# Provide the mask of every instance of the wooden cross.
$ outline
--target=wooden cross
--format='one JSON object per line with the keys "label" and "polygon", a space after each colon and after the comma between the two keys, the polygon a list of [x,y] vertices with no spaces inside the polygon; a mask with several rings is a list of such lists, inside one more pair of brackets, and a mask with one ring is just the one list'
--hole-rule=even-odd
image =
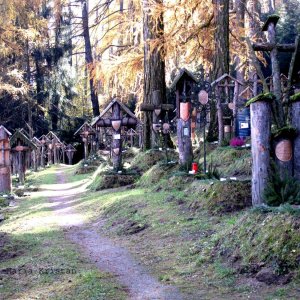
{"label": "wooden cross", "polygon": [[84,159],[87,160],[89,154],[88,147],[90,140],[89,142],[89,137],[92,136],[94,136],[96,133],[94,129],[93,129],[91,125],[86,122],[75,132],[74,136],[75,135],[79,134],[81,137],[84,144]]}
{"label": "wooden cross", "polygon": [[13,161],[16,166],[17,171],[19,178],[19,183],[23,185],[25,181],[26,163],[28,156],[32,150],[36,149],[36,145],[27,137],[20,131],[18,129],[11,138],[10,141],[12,152]]}
{"label": "wooden cross", "polygon": [[68,144],[65,149],[66,155],[67,153],[68,163],[70,165],[72,165],[72,162],[74,154],[76,151],[76,149],[70,144]]}
{"label": "wooden cross", "polygon": [[[116,98],[109,103],[109,104],[97,118],[92,122],[92,126],[97,129],[103,127],[111,127],[113,132],[112,137],[112,146],[111,144],[112,152],[112,157],[113,167],[115,171],[120,171],[122,166],[122,140],[121,131],[122,127],[135,128],[140,122],[136,117],[130,110],[130,109]],[[104,116],[111,112],[111,116],[109,118]]]}
{"label": "wooden cross", "polygon": [[[278,103],[281,101],[282,95],[281,89],[280,66],[278,58],[278,52],[294,52],[296,49],[296,44],[280,44],[276,42],[276,26],[280,17],[276,15],[270,15],[263,26],[262,30],[268,33],[268,43],[255,43],[252,45],[254,51],[261,51],[266,52],[266,51],[270,52],[271,61],[272,67],[272,71],[274,94],[276,97]],[[278,122],[280,127],[284,127],[284,120],[283,115],[284,117],[283,109],[280,104],[275,105],[276,112],[276,116],[278,116]]]}
{"label": "wooden cross", "polygon": [[5,127],[1,125],[0,128],[0,191],[1,193],[6,192],[10,192],[11,190],[11,180],[10,161],[10,144],[9,139],[11,135],[11,134]]}
{"label": "wooden cross", "polygon": [[160,90],[157,90],[152,93],[152,104],[149,104],[145,103],[141,105],[141,111],[150,112],[152,112],[152,148],[158,146],[159,142],[159,140],[158,133],[161,128],[162,124],[160,122],[161,118],[164,113],[175,109],[173,104],[166,104],[162,103],[162,96]]}

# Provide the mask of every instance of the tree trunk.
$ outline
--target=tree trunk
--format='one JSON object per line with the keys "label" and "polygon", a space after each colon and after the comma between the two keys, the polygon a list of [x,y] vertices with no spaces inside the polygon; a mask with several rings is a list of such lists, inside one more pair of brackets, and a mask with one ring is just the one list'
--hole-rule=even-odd
{"label": "tree trunk", "polygon": [[[149,0],[143,0],[143,25],[144,47],[144,96],[143,103],[152,103],[152,93],[158,89],[162,98],[162,103],[166,103],[165,71],[165,63],[163,53],[163,48],[157,48],[152,51],[150,49],[150,43],[157,39],[162,40],[164,27],[163,22],[163,17],[162,15],[156,20],[153,19],[150,14],[151,10],[151,6]],[[151,146],[151,119],[152,117],[150,112],[144,112],[144,145],[145,149],[149,149]],[[160,5],[161,0],[155,1]],[[162,41],[159,44],[161,45]]]}
{"label": "tree trunk", "polygon": [[299,182],[300,180],[300,101],[298,101],[292,103],[292,126],[297,129],[297,135],[295,139],[294,140],[294,146],[293,150],[294,154],[294,161],[293,159],[294,167],[294,177],[298,179]]}
{"label": "tree trunk", "polygon": [[98,99],[97,93],[95,88],[94,85],[92,77],[92,70],[93,60],[91,43],[90,39],[89,26],[89,21],[87,5],[87,0],[83,0],[82,3],[82,16],[83,30],[83,34],[85,45],[85,59],[88,66],[89,72],[90,93],[92,105],[93,113],[94,118],[100,114]]}
{"label": "tree trunk", "polygon": [[[213,0],[214,10],[214,21],[216,29],[214,35],[214,47],[215,49],[213,65],[213,80],[215,80],[224,74],[229,72],[229,0]],[[219,133],[218,138],[220,146],[223,142],[224,136],[223,111],[221,103],[221,98],[217,96],[217,110]]]}
{"label": "tree trunk", "polygon": [[[271,60],[272,66],[272,75],[273,79],[274,95],[276,96],[276,100],[273,105],[274,107],[275,118],[277,119],[277,126],[280,128],[284,127],[285,124],[284,119],[284,113],[282,103],[281,79],[280,78],[280,67],[278,57],[278,51],[277,47],[273,47],[273,48],[270,53]],[[270,23],[268,29],[268,38],[270,43],[274,45],[276,44],[276,34],[275,25],[274,23]]]}
{"label": "tree trunk", "polygon": [[270,154],[270,143],[271,121],[271,107],[270,103],[262,101],[252,103],[250,106],[251,122],[251,136],[252,168],[252,202],[253,206],[255,206],[263,204],[263,195],[269,180]]}

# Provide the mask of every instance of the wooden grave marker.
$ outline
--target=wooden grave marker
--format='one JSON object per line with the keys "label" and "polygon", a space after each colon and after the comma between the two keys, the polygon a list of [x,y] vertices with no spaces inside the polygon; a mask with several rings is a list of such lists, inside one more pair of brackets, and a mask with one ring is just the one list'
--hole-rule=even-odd
{"label": "wooden grave marker", "polygon": [[19,130],[17,130],[12,136],[10,140],[11,149],[12,153],[13,164],[15,165],[16,169],[16,173],[18,174],[19,182],[20,184],[24,184],[25,180],[25,176],[26,168],[28,160],[30,160],[31,152],[37,148],[35,144]]}
{"label": "wooden grave marker", "polygon": [[130,110],[130,109],[116,98],[115,97],[108,105],[98,117],[92,122],[92,126],[95,128],[101,127],[110,128],[112,129],[112,138],[111,153],[112,157],[113,167],[115,171],[120,171],[122,167],[122,127],[126,127],[128,131],[131,128],[136,128],[137,125],[142,124],[139,120]]}
{"label": "wooden grave marker", "polygon": [[92,142],[93,144],[92,137],[96,135],[96,131],[93,128],[89,123],[85,122],[75,133],[74,135],[75,135],[79,134],[81,137],[84,144],[84,159],[87,160],[89,155],[89,144],[92,152],[92,146],[93,148]]}
{"label": "wooden grave marker", "polygon": [[0,128],[0,192],[2,193],[7,192],[11,192],[11,177],[10,158],[10,150],[11,152],[10,143],[10,138],[11,134],[5,127],[1,125]]}

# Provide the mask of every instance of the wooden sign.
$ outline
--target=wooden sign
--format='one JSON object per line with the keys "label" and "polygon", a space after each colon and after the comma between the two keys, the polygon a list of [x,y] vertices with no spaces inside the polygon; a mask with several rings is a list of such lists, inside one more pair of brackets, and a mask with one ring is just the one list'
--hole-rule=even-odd
{"label": "wooden sign", "polygon": [[120,120],[113,120],[111,121],[113,129],[116,131],[118,131],[119,130],[121,126],[121,122],[123,121]]}
{"label": "wooden sign", "polygon": [[207,104],[209,99],[208,98],[208,94],[205,90],[201,90],[198,94],[198,98],[199,102],[203,105],[206,105]]}
{"label": "wooden sign", "polygon": [[280,161],[285,162],[290,161],[292,158],[293,153],[292,152],[292,144],[290,140],[285,139],[285,140],[280,141],[276,146],[275,151],[276,156]]}
{"label": "wooden sign", "polygon": [[188,102],[184,103],[186,102],[181,102],[180,105],[180,118],[185,122],[187,122],[189,120],[190,116],[190,110],[191,104]]}

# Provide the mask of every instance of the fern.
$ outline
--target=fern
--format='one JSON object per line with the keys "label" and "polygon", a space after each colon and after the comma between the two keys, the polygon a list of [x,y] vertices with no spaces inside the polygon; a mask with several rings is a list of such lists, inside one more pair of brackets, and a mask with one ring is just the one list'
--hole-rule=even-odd
{"label": "fern", "polygon": [[264,199],[268,205],[273,206],[278,206],[285,203],[293,205],[300,205],[300,184],[297,179],[286,174],[285,176],[281,177],[278,172],[279,171],[274,170],[273,174],[264,194]]}

